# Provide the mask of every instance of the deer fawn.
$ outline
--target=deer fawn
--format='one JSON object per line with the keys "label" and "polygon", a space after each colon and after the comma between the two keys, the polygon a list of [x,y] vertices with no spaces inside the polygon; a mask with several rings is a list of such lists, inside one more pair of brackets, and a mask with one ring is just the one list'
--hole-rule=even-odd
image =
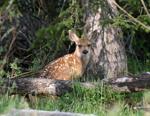
{"label": "deer fawn", "polygon": [[74,53],[68,54],[55,60],[51,62],[46,66],[45,67],[40,73],[40,77],[53,78],[51,79],[62,80],[71,80],[76,78],[82,76],[85,70],[90,59],[91,53],[91,43],[88,39],[82,38],[80,39],[75,33],[70,30],[69,31],[69,39],[74,42],[75,42],[76,46]]}

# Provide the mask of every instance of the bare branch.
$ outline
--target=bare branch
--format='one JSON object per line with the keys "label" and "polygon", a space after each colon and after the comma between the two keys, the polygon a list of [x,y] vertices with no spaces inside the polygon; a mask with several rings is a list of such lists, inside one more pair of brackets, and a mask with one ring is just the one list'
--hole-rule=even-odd
{"label": "bare branch", "polygon": [[143,0],[141,0],[141,2],[143,6],[145,11],[150,18],[150,15],[146,6]]}

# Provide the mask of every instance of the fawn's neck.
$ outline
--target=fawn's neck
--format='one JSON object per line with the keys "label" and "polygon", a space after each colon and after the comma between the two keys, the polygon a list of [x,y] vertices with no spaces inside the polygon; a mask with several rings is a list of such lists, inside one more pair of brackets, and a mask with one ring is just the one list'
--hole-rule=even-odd
{"label": "fawn's neck", "polygon": [[84,56],[79,55],[75,52],[72,54],[80,61],[82,68],[83,74],[86,69],[88,62],[89,64],[90,56],[87,55],[86,57],[86,55]]}

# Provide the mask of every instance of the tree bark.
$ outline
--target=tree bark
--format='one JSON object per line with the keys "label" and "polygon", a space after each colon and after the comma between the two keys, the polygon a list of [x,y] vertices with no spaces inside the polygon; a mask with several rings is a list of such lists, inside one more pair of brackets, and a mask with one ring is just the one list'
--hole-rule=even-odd
{"label": "tree bark", "polygon": [[87,70],[89,70],[86,72],[89,72],[95,75],[101,76],[103,78],[116,78],[116,77],[125,75],[127,72],[127,60],[125,52],[124,45],[122,41],[122,32],[120,28],[119,27],[115,27],[112,25],[110,23],[115,16],[117,16],[118,12],[116,6],[113,4],[114,0],[102,0],[98,5],[98,6],[97,10],[93,10],[92,4],[91,6],[92,1],[88,0],[82,0],[82,5],[85,10],[84,20],[85,22],[84,32],[87,37],[95,43],[94,47],[93,48],[93,53],[91,62],[88,64],[90,64]]}

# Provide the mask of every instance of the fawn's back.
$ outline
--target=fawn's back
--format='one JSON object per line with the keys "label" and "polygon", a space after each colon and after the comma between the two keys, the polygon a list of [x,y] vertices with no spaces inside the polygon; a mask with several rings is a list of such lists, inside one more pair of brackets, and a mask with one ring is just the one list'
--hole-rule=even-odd
{"label": "fawn's back", "polygon": [[82,38],[84,39],[80,39],[74,32],[70,31],[69,32],[69,38],[70,40],[75,42],[76,46],[74,53],[68,54],[55,60],[51,62],[47,65],[45,67],[40,73],[40,77],[44,77],[49,78],[60,80],[71,80],[78,77],[82,76],[85,70],[90,59],[91,53],[91,43],[88,39]]}

